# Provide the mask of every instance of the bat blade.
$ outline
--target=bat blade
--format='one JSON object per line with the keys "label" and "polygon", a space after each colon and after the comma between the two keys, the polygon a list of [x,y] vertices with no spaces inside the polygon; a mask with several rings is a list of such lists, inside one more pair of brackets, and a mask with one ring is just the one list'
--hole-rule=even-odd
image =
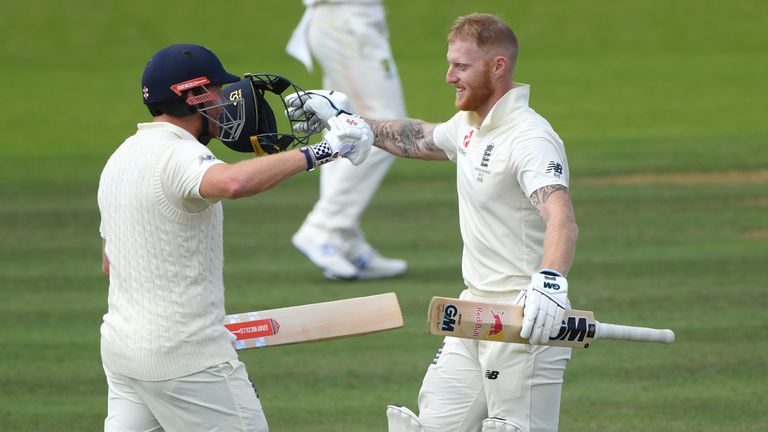
{"label": "bat blade", "polygon": [[[428,320],[428,331],[434,335],[528,344],[528,340],[520,337],[524,307],[510,304],[483,302],[442,297],[433,297],[429,307]],[[589,348],[594,339],[609,339],[669,343],[674,342],[674,333],[669,329],[664,330],[612,324],[604,324],[595,320],[593,312],[580,310],[567,310],[558,334],[545,345]]]}
{"label": "bat blade", "polygon": [[224,325],[236,338],[234,345],[237,350],[325,340],[354,336],[403,327],[402,315],[395,292],[376,295],[280,308],[261,311],[226,315]]}

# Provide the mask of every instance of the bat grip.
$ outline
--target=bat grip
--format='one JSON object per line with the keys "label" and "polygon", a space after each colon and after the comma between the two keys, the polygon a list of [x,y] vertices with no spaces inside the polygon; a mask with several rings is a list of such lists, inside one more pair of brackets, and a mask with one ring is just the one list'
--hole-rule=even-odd
{"label": "bat grip", "polygon": [[598,323],[596,330],[595,339],[608,339],[634,341],[664,343],[669,344],[675,341],[675,335],[673,331],[669,329],[659,329],[631,326],[602,323]]}

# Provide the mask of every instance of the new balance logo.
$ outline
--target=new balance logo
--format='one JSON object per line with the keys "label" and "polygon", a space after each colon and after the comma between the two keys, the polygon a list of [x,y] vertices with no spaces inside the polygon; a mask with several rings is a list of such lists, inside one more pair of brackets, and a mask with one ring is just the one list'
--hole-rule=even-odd
{"label": "new balance logo", "polygon": [[563,166],[559,163],[554,161],[550,161],[547,167],[546,172],[547,173],[553,173],[555,177],[559,178],[563,173]]}
{"label": "new balance logo", "polygon": [[198,157],[199,164],[202,164],[208,161],[211,161],[216,160],[216,157],[212,155],[202,155]]}
{"label": "new balance logo", "polygon": [[497,379],[499,375],[499,371],[493,370],[486,370],[485,373],[485,377],[488,379],[492,380],[496,380]]}

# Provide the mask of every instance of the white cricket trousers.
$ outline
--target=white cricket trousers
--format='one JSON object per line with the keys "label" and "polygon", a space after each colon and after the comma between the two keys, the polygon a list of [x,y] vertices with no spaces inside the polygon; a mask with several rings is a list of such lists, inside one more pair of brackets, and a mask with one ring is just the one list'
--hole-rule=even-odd
{"label": "white cricket trousers", "polygon": [[[406,114],[400,79],[391,51],[384,9],[381,4],[326,3],[312,7],[308,33],[310,51],[323,70],[323,88],[340,91],[348,95],[351,111],[367,118],[380,120],[405,118]],[[359,230],[359,221],[393,162],[394,156],[374,147],[365,162],[359,166],[354,166],[347,160],[338,160],[320,168],[320,198],[304,223],[330,231],[351,232]]]}
{"label": "white cricket trousers", "polygon": [[[424,377],[418,400],[420,420],[425,432],[481,432],[481,422],[488,417],[501,417],[515,424],[521,431],[530,432],[556,431],[558,427],[561,391],[565,367],[571,355],[571,348],[509,343],[446,337],[442,346]],[[515,298],[509,296],[479,295],[465,290],[460,298],[482,301],[511,303]]]}
{"label": "white cricket trousers", "polygon": [[242,363],[237,360],[232,360],[191,375],[164,381],[144,381],[113,373],[105,369],[108,386],[108,413],[104,427],[105,432],[147,432],[154,431],[179,432],[267,432],[268,428],[261,404]]}

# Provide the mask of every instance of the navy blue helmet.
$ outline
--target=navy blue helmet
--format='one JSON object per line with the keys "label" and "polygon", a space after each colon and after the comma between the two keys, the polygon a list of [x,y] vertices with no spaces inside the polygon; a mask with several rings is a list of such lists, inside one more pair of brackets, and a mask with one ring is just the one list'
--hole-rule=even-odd
{"label": "navy blue helmet", "polygon": [[[148,62],[142,75],[142,90],[143,100],[153,117],[165,114],[178,117],[182,117],[199,113],[202,117],[202,130],[197,139],[205,145],[214,137],[223,140],[234,140],[238,138],[244,123],[244,107],[238,105],[236,101],[224,99],[218,88],[226,84],[240,81],[239,77],[227,72],[216,55],[206,47],[190,44],[175,44],[160,50]],[[234,109],[225,109],[231,105]]]}
{"label": "navy blue helmet", "polygon": [[176,44],[167,47],[156,53],[148,62],[144,70],[142,78],[142,92],[144,104],[148,106],[153,115],[157,115],[154,111],[179,116],[190,115],[197,111],[194,106],[188,105],[182,96],[184,91],[206,85],[222,85],[239,81],[239,77],[229,73],[225,70],[217,56],[207,48],[198,45],[188,44]]}

